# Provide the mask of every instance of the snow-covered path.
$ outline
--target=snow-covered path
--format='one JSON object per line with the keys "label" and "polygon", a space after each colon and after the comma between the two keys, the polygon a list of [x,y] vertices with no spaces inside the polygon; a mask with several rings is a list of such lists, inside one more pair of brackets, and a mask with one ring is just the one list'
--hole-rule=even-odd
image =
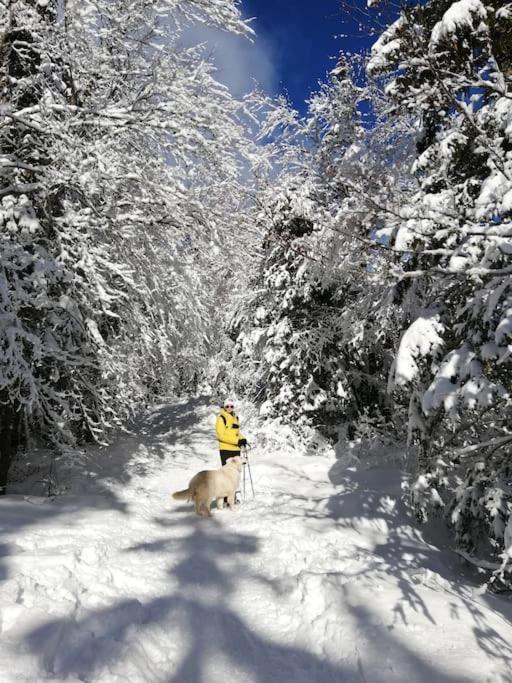
{"label": "snow-covered path", "polygon": [[110,459],[98,452],[73,485],[73,493],[55,499],[10,495],[0,501],[0,681],[177,682],[181,683],[361,681],[368,683],[411,682],[512,681],[512,607],[504,596],[479,595],[469,574],[463,582],[455,555],[428,543],[409,522],[398,499],[399,479],[394,469],[347,470],[326,457],[255,451],[251,463],[258,496],[235,511],[214,511],[211,520],[194,517],[191,506],[171,500],[169,492],[183,487],[197,470],[217,466],[212,408],[199,399],[156,408],[139,434],[110,449]]}

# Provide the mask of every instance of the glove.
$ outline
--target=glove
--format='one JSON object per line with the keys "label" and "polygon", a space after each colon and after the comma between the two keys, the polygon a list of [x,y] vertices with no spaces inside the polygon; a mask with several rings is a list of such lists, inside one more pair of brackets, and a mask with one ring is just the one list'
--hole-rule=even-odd
{"label": "glove", "polygon": [[247,440],[244,438],[240,439],[239,438],[238,445],[240,447],[246,447],[248,444]]}

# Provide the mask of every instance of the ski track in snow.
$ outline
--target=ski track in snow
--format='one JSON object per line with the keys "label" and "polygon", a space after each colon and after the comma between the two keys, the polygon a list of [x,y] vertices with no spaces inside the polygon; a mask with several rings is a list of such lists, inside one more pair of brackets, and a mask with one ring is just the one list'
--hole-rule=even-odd
{"label": "ski track in snow", "polygon": [[257,495],[235,511],[213,509],[212,519],[197,519],[190,505],[171,500],[170,493],[186,485],[195,471],[219,466],[213,434],[214,409],[199,398],[154,409],[137,436],[127,438],[105,451],[97,451],[73,483],[73,493],[53,499],[17,494],[0,501],[0,681],[60,681],[224,683],[233,680],[253,683],[337,681],[372,683],[407,682],[512,682],[512,608],[507,597],[481,594],[474,577],[455,554],[429,543],[408,519],[399,497],[399,474],[392,468],[346,469],[330,458],[254,451],[250,461]]}

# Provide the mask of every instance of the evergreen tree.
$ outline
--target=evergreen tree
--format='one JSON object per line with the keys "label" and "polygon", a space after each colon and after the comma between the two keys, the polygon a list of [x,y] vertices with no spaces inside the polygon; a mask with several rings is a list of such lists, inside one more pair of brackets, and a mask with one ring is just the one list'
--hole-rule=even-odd
{"label": "evergreen tree", "polygon": [[410,321],[399,346],[394,375],[395,386],[405,388],[410,398],[410,433],[418,448],[419,477],[412,493],[420,515],[425,515],[429,504],[443,505],[443,489],[459,482],[449,506],[449,518],[456,531],[457,541],[470,551],[502,555],[512,507],[509,479],[512,374],[510,362],[511,303],[512,135],[512,81],[511,76],[512,14],[510,4],[491,0],[433,0],[425,5],[406,10],[375,44],[368,71],[377,76],[386,75],[386,90],[397,118],[404,112],[415,112],[421,126],[414,169],[419,188],[401,209],[399,220],[387,217],[393,246],[410,252],[400,263],[405,319]]}
{"label": "evergreen tree", "polygon": [[[276,158],[286,160],[281,175],[271,191],[261,197],[260,228],[264,234],[260,264],[252,283],[252,293],[235,318],[234,333],[240,358],[247,370],[241,375],[266,413],[303,426],[315,426],[335,439],[340,423],[345,422],[349,436],[354,437],[360,425],[366,431],[369,420],[381,428],[392,418],[386,393],[386,379],[392,356],[394,319],[391,285],[386,288],[382,277],[387,259],[371,237],[378,223],[378,205],[387,183],[392,187],[397,175],[387,160],[387,181],[382,180],[384,153],[389,153],[389,144],[383,141],[390,135],[378,125],[371,131],[364,128],[358,108],[361,101],[371,94],[354,85],[351,74],[354,66],[341,57],[327,84],[311,99],[307,118],[302,122],[285,106],[270,113],[269,125],[278,132]],[[400,144],[395,154],[403,154]]]}
{"label": "evergreen tree", "polygon": [[[263,404],[263,413],[293,422],[300,428],[309,425],[326,427],[333,414],[338,415],[344,396],[341,380],[341,357],[337,348],[332,323],[332,314],[337,302],[335,291],[323,281],[317,266],[321,251],[312,256],[319,236],[313,234],[319,229],[315,223],[314,204],[307,196],[307,189],[290,188],[282,191],[269,208],[271,217],[262,246],[263,256],[259,272],[252,283],[255,294],[241,316],[236,316],[233,331],[238,338],[237,349],[251,368],[243,378],[252,378],[249,392]],[[257,372],[251,370],[256,366]]]}

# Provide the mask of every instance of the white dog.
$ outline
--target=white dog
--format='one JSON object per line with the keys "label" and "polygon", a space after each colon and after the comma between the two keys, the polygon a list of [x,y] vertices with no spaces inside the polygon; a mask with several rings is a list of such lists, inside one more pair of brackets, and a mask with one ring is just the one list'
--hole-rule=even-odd
{"label": "white dog", "polygon": [[210,509],[211,500],[216,499],[218,509],[222,509],[225,496],[227,497],[228,505],[231,510],[234,506],[235,494],[238,486],[242,464],[241,456],[236,456],[228,459],[227,463],[219,469],[201,471],[192,478],[187,489],[173,493],[173,498],[179,500],[193,500],[196,514],[203,516],[202,507],[206,516],[211,516]]}

